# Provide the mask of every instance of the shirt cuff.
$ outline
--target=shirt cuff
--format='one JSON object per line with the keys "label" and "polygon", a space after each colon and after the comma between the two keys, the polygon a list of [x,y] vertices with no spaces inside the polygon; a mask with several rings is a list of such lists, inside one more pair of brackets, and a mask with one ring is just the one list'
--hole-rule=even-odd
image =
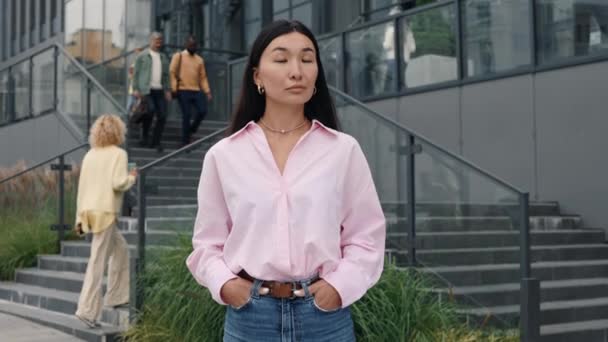
{"label": "shirt cuff", "polygon": [[343,259],[336,270],[320,277],[331,285],[337,291],[341,298],[342,308],[346,308],[362,297],[367,290],[367,286],[368,282],[362,274],[361,270]]}
{"label": "shirt cuff", "polygon": [[208,274],[212,275],[208,281],[208,288],[210,292],[213,299],[217,302],[222,305],[228,305],[221,299],[221,289],[223,285],[227,282],[232,279],[237,278],[235,274],[231,272],[229,268],[225,265],[223,261],[219,260],[208,270]]}

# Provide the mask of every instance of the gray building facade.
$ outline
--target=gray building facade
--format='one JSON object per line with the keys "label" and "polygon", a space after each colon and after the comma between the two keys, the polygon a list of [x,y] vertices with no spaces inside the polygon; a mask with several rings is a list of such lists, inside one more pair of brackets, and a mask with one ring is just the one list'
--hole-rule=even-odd
{"label": "gray building facade", "polygon": [[[603,200],[608,193],[608,186],[603,177],[608,168],[604,155],[607,99],[605,91],[608,74],[608,3],[604,0],[445,0],[438,1],[356,0],[208,0],[202,1],[102,0],[0,0],[0,165],[8,166],[20,159],[34,162],[57,153],[81,141],[84,136],[61,120],[45,91],[46,85],[62,78],[61,73],[51,80],[49,74],[53,53],[36,54],[58,41],[83,65],[90,67],[113,60],[145,44],[151,29],[163,32],[169,45],[180,46],[187,34],[195,34],[203,47],[235,54],[210,53],[209,59],[225,61],[247,52],[260,29],[274,19],[297,19],[310,26],[318,37],[328,81],[334,86],[363,101],[376,110],[421,133],[439,144],[531,193],[533,200],[559,201],[564,212],[581,214],[589,227],[608,228]],[[106,68],[102,83],[122,104],[126,95],[116,85],[125,81],[124,70],[133,58],[125,57],[114,69]],[[79,112],[81,93],[64,99],[64,112]],[[64,92],[73,93],[81,84],[62,82]],[[238,88],[240,75],[234,80],[226,80],[226,87]]]}

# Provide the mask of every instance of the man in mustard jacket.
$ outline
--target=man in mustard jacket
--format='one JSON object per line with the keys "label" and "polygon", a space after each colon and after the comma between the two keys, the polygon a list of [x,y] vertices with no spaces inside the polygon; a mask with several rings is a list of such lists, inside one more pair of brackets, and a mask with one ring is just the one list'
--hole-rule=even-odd
{"label": "man in mustard jacket", "polygon": [[[191,135],[195,133],[207,113],[207,102],[212,99],[205,66],[203,58],[197,54],[198,46],[197,42],[194,36],[189,36],[186,41],[184,50],[177,53],[172,57],[170,68],[171,88],[173,93],[177,95],[182,114],[182,146],[189,144],[191,139]],[[194,109],[194,116],[192,124],[191,122],[191,110]]]}
{"label": "man in mustard jacket", "polygon": [[[163,148],[160,142],[163,129],[166,121],[167,109],[167,101],[171,101],[171,94],[169,90],[169,62],[167,56],[161,52],[163,41],[162,33],[154,32],[150,36],[150,40],[149,51],[141,54],[136,58],[133,77],[133,95],[138,98],[143,98],[147,103],[149,112],[142,120],[142,134],[139,146],[155,148],[161,153]],[[156,121],[151,142],[148,141],[149,131],[152,121],[156,116]]]}

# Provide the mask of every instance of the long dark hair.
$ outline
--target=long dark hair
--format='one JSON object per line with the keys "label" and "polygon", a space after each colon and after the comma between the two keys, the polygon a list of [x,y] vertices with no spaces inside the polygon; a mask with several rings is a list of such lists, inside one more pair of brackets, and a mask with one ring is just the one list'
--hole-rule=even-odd
{"label": "long dark hair", "polygon": [[299,21],[278,20],[265,27],[257,37],[252,47],[244,73],[240,95],[237,107],[233,114],[228,135],[235,133],[245,126],[250,120],[258,121],[264,113],[266,104],[265,97],[259,94],[253,78],[254,68],[257,68],[264,50],[276,37],[293,32],[298,32],[308,37],[313,43],[316,53],[316,58],[318,69],[318,74],[315,85],[317,91],[305,105],[304,114],[310,120],[316,119],[329,128],[339,130],[339,125],[334,104],[328,89],[316,39],[310,30]]}

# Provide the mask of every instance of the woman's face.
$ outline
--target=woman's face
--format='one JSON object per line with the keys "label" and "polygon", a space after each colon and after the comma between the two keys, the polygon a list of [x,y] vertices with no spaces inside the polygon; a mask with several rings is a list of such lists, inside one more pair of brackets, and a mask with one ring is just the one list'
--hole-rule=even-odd
{"label": "woman's face", "polygon": [[282,104],[297,105],[302,105],[309,101],[313,94],[318,72],[316,53],[312,41],[303,34],[295,32],[276,37],[266,48],[261,57],[259,65],[254,72],[254,80],[256,84],[264,87],[266,100]]}

